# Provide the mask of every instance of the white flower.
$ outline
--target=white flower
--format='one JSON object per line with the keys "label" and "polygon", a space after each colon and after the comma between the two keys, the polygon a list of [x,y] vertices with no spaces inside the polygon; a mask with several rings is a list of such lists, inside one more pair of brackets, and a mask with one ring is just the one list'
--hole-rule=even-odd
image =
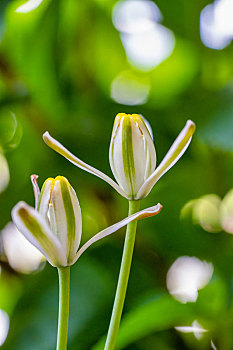
{"label": "white flower", "polygon": [[110,145],[110,165],[113,173],[118,183],[114,181],[104,173],[85,163],[70,152],[60,143],[50,136],[48,132],[44,133],[43,138],[46,144],[54,150],[62,155],[75,165],[82,169],[95,175],[101,178],[112,186],[116,191],[129,200],[137,200],[146,197],[156,183],[179,159],[183,154],[191,141],[192,136],[195,130],[195,125],[192,121],[188,120],[185,126],[174,142],[166,155],[158,167],[156,169],[156,155],[154,146],[150,132],[142,117],[136,114],[130,115],[122,113],[117,115],[114,125],[112,137]]}
{"label": "white flower", "polygon": [[12,218],[19,231],[44,255],[51,265],[58,267],[67,266],[74,264],[84,251],[93,243],[111,234],[132,221],[158,214],[162,207],[160,204],[146,209],[134,214],[96,234],[78,250],[80,244],[82,228],[82,222],[81,211],[76,193],[69,183],[67,179],[61,176],[54,178],[48,178],[44,183],[40,194],[36,179],[37,175],[33,175],[32,180],[35,195],[36,209],[28,205],[24,202],[20,202],[12,209]]}
{"label": "white flower", "polygon": [[116,180],[128,198],[135,198],[138,192],[149,176],[154,172],[156,164],[156,154],[155,149],[151,135],[143,119],[138,114],[128,115],[121,113],[116,117],[113,129],[109,152],[109,157],[111,169]]}

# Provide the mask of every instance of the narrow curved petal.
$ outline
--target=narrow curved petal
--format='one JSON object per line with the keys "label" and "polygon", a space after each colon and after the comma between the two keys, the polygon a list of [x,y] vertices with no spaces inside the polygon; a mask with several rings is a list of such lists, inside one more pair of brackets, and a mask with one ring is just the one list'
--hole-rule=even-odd
{"label": "narrow curved petal", "polygon": [[95,175],[111,185],[115,190],[123,196],[126,197],[125,193],[123,191],[118,184],[105,174],[84,162],[75,156],[60,143],[52,137],[50,135],[47,131],[43,135],[44,142],[51,148],[63,156],[76,166],[90,173]]}
{"label": "narrow curved petal", "polygon": [[40,190],[37,182],[38,176],[39,175],[31,175],[31,180],[33,188],[35,200],[35,207],[36,211],[38,209],[38,205],[40,194]]}
{"label": "narrow curved petal", "polygon": [[124,226],[133,221],[138,220],[156,215],[161,211],[162,207],[162,206],[159,202],[156,206],[150,207],[134,214],[111,226],[98,233],[94,236],[81,247],[77,253],[74,261],[72,262],[74,263],[76,262],[86,249],[99,240],[115,232]]}
{"label": "narrow curved petal", "polygon": [[62,266],[67,266],[67,261],[65,253],[61,244],[59,240],[52,232],[46,222],[40,214],[35,209],[28,205],[24,202],[20,202],[12,209],[12,217],[15,224],[20,232],[24,235],[26,239],[38,249],[46,258],[50,263],[52,265],[57,267]]}
{"label": "narrow curved petal", "polygon": [[188,147],[191,141],[193,134],[195,130],[195,125],[192,121],[188,120],[185,126],[178,136],[174,142],[166,155],[160,164],[151,175],[145,182],[140,189],[137,194],[136,199],[143,198],[147,196],[157,181],[177,162],[184,153]]}
{"label": "narrow curved petal", "polygon": [[66,253],[68,263],[73,261],[80,244],[82,228],[82,222],[81,211],[78,199],[74,190],[66,178],[62,176],[55,177],[55,179],[53,188],[51,192],[50,203],[50,220],[52,231],[56,234],[60,241]]}

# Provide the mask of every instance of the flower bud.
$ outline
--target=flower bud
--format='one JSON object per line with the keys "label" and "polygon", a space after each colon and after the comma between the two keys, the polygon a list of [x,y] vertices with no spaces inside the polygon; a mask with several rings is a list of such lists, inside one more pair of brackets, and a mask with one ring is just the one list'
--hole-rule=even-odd
{"label": "flower bud", "polygon": [[[50,222],[50,226],[52,230],[58,237],[62,245],[66,255],[68,263],[72,262],[79,247],[80,242],[81,238],[82,226],[82,220],[81,211],[78,199],[74,190],[66,178],[62,176],[58,176],[54,179],[52,179],[49,202],[48,211]],[[43,198],[39,205],[38,210],[41,211],[41,203],[43,202]]]}
{"label": "flower bud", "polygon": [[142,117],[136,114],[131,114],[120,113],[116,116],[113,129],[109,152],[109,159],[112,172],[118,183],[125,193],[128,199],[135,199],[139,190],[146,180],[153,172],[156,166],[156,152],[151,135]]}
{"label": "flower bud", "polygon": [[54,266],[66,266],[70,264],[74,261],[80,243],[82,227],[81,209],[75,192],[66,178],[59,176],[54,179],[49,177],[43,184],[38,203],[38,211],[23,202],[18,203],[12,211],[13,220],[18,228],[30,242],[38,248],[45,256],[50,263]]}

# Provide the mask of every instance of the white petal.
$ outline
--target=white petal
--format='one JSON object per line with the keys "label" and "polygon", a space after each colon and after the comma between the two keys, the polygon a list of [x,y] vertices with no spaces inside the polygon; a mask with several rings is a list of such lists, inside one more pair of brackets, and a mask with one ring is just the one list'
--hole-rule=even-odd
{"label": "white petal", "polygon": [[[147,171],[147,148],[148,142],[144,133],[142,135],[141,130],[136,123],[132,122],[131,124],[132,132],[132,137],[133,155],[135,171],[135,192],[136,194],[141,187],[145,180],[145,174]],[[149,137],[150,141],[152,142],[150,135]],[[154,170],[155,168],[155,163],[153,169]],[[148,131],[147,132],[149,135]]]}
{"label": "white petal", "polygon": [[84,162],[75,156],[63,146],[63,145],[53,138],[52,138],[48,132],[43,133],[43,138],[46,144],[55,151],[63,156],[76,166],[92,174],[93,174],[102,179],[108,183],[119,193],[123,196],[126,197],[125,193],[123,191],[119,186],[118,184],[105,174]]}
{"label": "white petal", "polygon": [[152,141],[154,141],[153,131],[151,126],[147,119],[142,115],[140,113],[139,115],[143,120],[146,126],[146,127],[148,130],[151,137]]}
{"label": "white petal", "polygon": [[[143,133],[144,149],[144,154],[146,167],[144,170],[144,181],[154,172],[156,165],[156,152],[155,147],[153,141],[152,130],[148,121],[143,118],[141,119],[143,120],[137,119],[138,127],[142,132]],[[136,151],[135,154],[137,154]],[[139,156],[138,159],[139,161]]]}
{"label": "white petal", "polygon": [[101,231],[94,236],[82,246],[79,250],[76,255],[76,257],[73,263],[76,262],[86,249],[94,243],[103,238],[115,232],[132,221],[138,220],[156,215],[161,211],[162,207],[162,206],[159,202],[157,205],[143,210],[132,215],[113,225]]}
{"label": "white petal", "polygon": [[166,155],[158,167],[145,182],[142,186],[138,192],[136,199],[145,198],[149,193],[157,181],[177,162],[184,153],[187,148],[191,142],[192,136],[195,130],[195,125],[192,121],[188,120],[185,126],[178,136],[174,142]]}
{"label": "white petal", "polygon": [[[125,173],[123,157],[123,117],[118,124],[116,119],[115,120],[110,144],[109,153],[109,160],[111,169],[114,176],[120,186],[127,197],[130,196],[130,192],[132,192],[132,189],[129,183],[129,181]],[[116,128],[117,123],[118,125],[117,127]]]}
{"label": "white petal", "polygon": [[53,178],[48,178],[44,183],[42,187],[38,202],[38,210],[42,217],[46,219],[47,222],[48,217],[48,213],[50,197],[52,184],[53,184],[54,180]]}
{"label": "white petal", "polygon": [[40,214],[33,208],[23,202],[19,202],[12,210],[12,217],[14,222],[18,229],[28,240],[31,243],[43,254],[50,263],[52,265],[57,267],[62,266],[67,266],[67,261],[65,253],[61,244],[57,237],[52,233],[49,227],[46,222]]}
{"label": "white petal", "polygon": [[38,176],[39,175],[31,175],[31,180],[33,188],[35,200],[35,207],[36,211],[38,209],[38,205],[40,193],[40,190],[37,182]]}

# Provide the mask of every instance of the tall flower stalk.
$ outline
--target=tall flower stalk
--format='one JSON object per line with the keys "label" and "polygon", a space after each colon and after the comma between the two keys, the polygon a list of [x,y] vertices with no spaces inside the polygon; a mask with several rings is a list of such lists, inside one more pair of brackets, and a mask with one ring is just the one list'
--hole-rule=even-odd
{"label": "tall flower stalk", "polygon": [[82,217],[78,199],[74,190],[66,178],[59,176],[54,179],[49,177],[43,184],[41,191],[38,186],[37,181],[38,176],[34,175],[31,177],[35,198],[35,209],[24,202],[20,202],[12,209],[12,217],[15,224],[19,230],[45,257],[51,265],[57,268],[59,279],[59,309],[57,339],[57,350],[67,350],[69,307],[70,273],[70,268],[91,245],[97,241],[115,232],[130,222],[155,215],[159,213],[162,207],[160,204],[143,210],[132,215],[117,223],[101,231],[95,235],[80,248],[79,247],[81,239],[82,227]]}
{"label": "tall flower stalk", "polygon": [[57,350],[66,350],[67,348],[68,331],[69,311],[69,307],[70,285],[70,266],[66,266],[68,267],[63,267],[57,268],[58,270],[59,282],[59,309],[58,320],[57,341]]}
{"label": "tall flower stalk", "polygon": [[[134,248],[136,233],[137,225],[137,221],[128,224],[127,227],[125,240],[122,258],[119,276],[111,318],[105,346],[105,349],[114,349],[118,331],[121,319],[127,288],[130,272],[132,259]],[[139,210],[140,205],[140,201],[129,201],[129,215],[133,214],[135,211]]]}
{"label": "tall flower stalk", "polygon": [[[156,153],[151,130],[146,121],[140,115],[132,114],[119,113],[115,119],[110,145],[109,154],[109,159],[112,172],[117,182],[113,180],[105,174],[84,162],[74,155],[61,144],[46,132],[43,136],[45,143],[51,148],[66,158],[75,165],[80,168],[101,178],[109,184],[120,194],[129,200],[129,215],[135,213],[139,208],[141,199],[147,196],[160,178],[177,162],[187,149],[191,141],[195,128],[195,124],[189,120],[174,142],[166,155],[158,167],[156,167]],[[112,350],[114,349],[124,304],[134,247],[137,223],[133,222],[128,224],[126,234],[120,271],[113,309],[106,342],[105,350]]]}

